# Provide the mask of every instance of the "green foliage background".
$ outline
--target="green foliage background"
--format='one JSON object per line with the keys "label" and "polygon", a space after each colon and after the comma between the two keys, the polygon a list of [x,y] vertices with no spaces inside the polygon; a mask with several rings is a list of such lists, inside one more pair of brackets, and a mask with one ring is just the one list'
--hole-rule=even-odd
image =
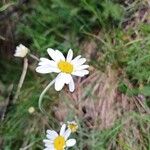
{"label": "green foliage background", "polygon": [[[108,65],[117,70],[122,69],[125,75],[134,87],[132,89],[124,83],[121,76],[119,90],[124,93],[131,96],[140,94],[144,95],[146,99],[145,104],[146,107],[150,107],[150,84],[150,34],[149,35],[150,29],[149,24],[141,22],[137,24],[134,28],[130,28],[125,31],[123,24],[126,20],[130,20],[130,15],[147,4],[143,1],[135,1],[130,5],[127,6],[122,2],[118,0],[61,0],[33,0],[21,8],[23,13],[20,17],[16,28],[15,35],[16,45],[22,43],[29,47],[33,53],[43,56],[46,55],[46,49],[49,47],[60,49],[63,53],[67,52],[69,48],[72,48],[76,54],[80,53],[81,42],[85,40],[94,40],[97,44],[97,52],[101,53],[102,57],[95,60],[91,60],[90,64],[96,68],[104,72]],[[29,68],[27,76],[20,95],[20,98],[16,105],[12,105],[7,116],[0,126],[0,133],[4,139],[3,150],[17,150],[22,146],[29,144],[31,144],[30,149],[34,150],[43,149],[42,139],[45,137],[44,129],[49,127],[48,124],[44,124],[42,120],[46,120],[55,130],[59,125],[58,121],[50,115],[45,117],[38,111],[38,98],[42,90],[47,84],[52,77],[48,75],[43,77],[38,76],[32,68]],[[126,141],[118,141],[118,135],[123,129],[122,121],[125,117],[118,120],[112,129],[100,130],[94,130],[90,131],[84,127],[83,121],[79,119],[78,122],[80,124],[79,133],[75,135],[78,145],[73,149],[82,150],[87,144],[90,150],[103,150],[108,149],[109,143],[118,144],[122,150],[132,150],[132,143],[137,143],[138,150],[146,150],[150,149],[149,133],[147,133],[145,128],[150,121],[150,119],[147,114],[142,116],[134,111],[133,113],[129,114],[141,131],[142,144],[136,141],[136,137],[131,134],[133,137],[133,141],[131,141],[130,135],[126,137]],[[10,83],[17,83],[20,75],[21,69],[20,65],[22,61],[16,59],[11,63],[1,60],[0,78],[2,83],[5,83],[4,93],[7,93],[7,88]],[[51,102],[48,96],[45,97],[44,106],[49,111],[55,102],[54,98],[57,102],[58,98],[57,94],[53,89],[47,94],[51,95]],[[136,30],[140,38],[129,40],[130,38],[125,39],[124,37],[132,37]],[[32,106],[36,109],[36,113],[33,115],[28,113],[28,109]],[[3,6],[0,2],[0,12],[6,9],[8,5]],[[96,32],[100,32],[102,36],[95,36]],[[73,115],[69,118],[73,119]],[[34,62],[32,67],[35,67]],[[17,1],[11,1],[15,3]]]}

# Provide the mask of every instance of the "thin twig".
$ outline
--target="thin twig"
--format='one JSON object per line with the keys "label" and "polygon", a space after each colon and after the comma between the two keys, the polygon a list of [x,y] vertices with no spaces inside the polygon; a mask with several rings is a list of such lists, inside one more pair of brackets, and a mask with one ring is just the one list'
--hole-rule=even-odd
{"label": "thin twig", "polygon": [[26,75],[28,66],[28,60],[25,56],[24,60],[23,69],[19,82],[17,89],[17,91],[13,100],[13,103],[16,103],[16,99],[17,100],[20,93],[20,91],[21,89]]}

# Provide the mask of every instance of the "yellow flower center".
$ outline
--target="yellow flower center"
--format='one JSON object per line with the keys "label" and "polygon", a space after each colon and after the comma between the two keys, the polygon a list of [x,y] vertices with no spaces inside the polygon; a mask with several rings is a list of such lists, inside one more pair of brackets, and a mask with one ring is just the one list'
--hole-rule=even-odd
{"label": "yellow flower center", "polygon": [[64,61],[61,60],[58,64],[58,67],[61,71],[62,72],[71,74],[73,71],[73,65],[68,62]]}
{"label": "yellow flower center", "polygon": [[79,127],[75,124],[69,124],[68,127],[71,131],[72,132],[76,132],[78,128]]}
{"label": "yellow flower center", "polygon": [[59,136],[55,138],[54,142],[54,146],[55,150],[64,150],[65,144],[65,138],[63,136]]}

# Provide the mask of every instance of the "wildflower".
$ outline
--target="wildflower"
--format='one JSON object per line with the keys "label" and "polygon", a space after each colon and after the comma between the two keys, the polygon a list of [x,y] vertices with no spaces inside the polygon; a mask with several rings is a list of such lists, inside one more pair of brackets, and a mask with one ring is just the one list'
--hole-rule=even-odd
{"label": "wildflower", "polygon": [[59,50],[54,50],[50,48],[48,48],[47,51],[49,55],[53,60],[50,60],[46,58],[40,58],[39,66],[36,69],[37,72],[40,73],[44,74],[48,73],[52,73],[53,72],[58,73],[58,74],[55,80],[55,87],[56,91],[60,91],[64,86],[66,84],[70,85],[69,86],[69,90],[72,92],[74,91],[75,87],[75,85],[72,76],[77,76],[82,77],[90,73],[88,72],[90,71],[86,70],[89,66],[87,65],[83,65],[86,61],[86,59],[85,58],[81,58],[81,55],[78,56],[73,59],[73,52],[70,48],[69,50],[66,59],[64,56]]}
{"label": "wildflower", "polygon": [[76,132],[78,128],[78,126],[76,122],[74,121],[69,122],[68,120],[67,125],[68,123],[68,127],[71,131],[72,132]]}
{"label": "wildflower", "polygon": [[33,107],[29,107],[28,112],[31,114],[35,112],[35,108]]}
{"label": "wildflower", "polygon": [[65,148],[74,146],[76,144],[76,140],[74,139],[68,139],[69,135],[70,137],[71,131],[72,130],[68,129],[66,131],[66,124],[63,124],[62,126],[59,135],[56,131],[52,130],[47,130],[47,139],[44,139],[43,142],[45,143],[45,147],[47,147],[43,150],[65,150]]}
{"label": "wildflower", "polygon": [[22,58],[26,56],[29,51],[29,49],[23,45],[21,43],[20,45],[16,47],[16,48],[14,56],[17,57],[22,57]]}

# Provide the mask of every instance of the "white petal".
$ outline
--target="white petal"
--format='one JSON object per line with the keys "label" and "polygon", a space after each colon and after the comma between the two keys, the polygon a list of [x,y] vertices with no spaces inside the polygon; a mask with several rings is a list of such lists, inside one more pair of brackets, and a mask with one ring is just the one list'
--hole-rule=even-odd
{"label": "white petal", "polygon": [[70,74],[62,73],[61,73],[56,77],[55,86],[55,90],[58,91],[59,91],[63,88],[64,84],[69,84],[69,82],[70,82],[72,77],[71,76]]}
{"label": "white petal", "polygon": [[67,124],[72,124],[77,125],[77,124],[75,120],[71,121],[67,121]]}
{"label": "white petal", "polygon": [[44,146],[48,148],[54,148],[54,146],[52,142],[50,143],[45,143]]}
{"label": "white petal", "polygon": [[61,74],[62,73],[58,74],[55,80],[55,89],[56,91],[60,91],[63,87],[65,83],[63,82],[61,76]]}
{"label": "white petal", "polygon": [[15,53],[14,56],[17,57],[22,57],[21,54],[22,53]]}
{"label": "white petal", "polygon": [[21,44],[17,47],[26,48],[23,44],[22,44]]}
{"label": "white petal", "polygon": [[66,61],[65,60],[65,58],[63,54],[58,50],[55,51],[58,56],[59,56],[60,60]]}
{"label": "white petal", "polygon": [[75,71],[71,74],[77,76],[82,77],[90,73],[89,72],[88,70],[82,70],[78,71]]}
{"label": "white petal", "polygon": [[56,51],[51,48],[48,48],[47,51],[50,57],[55,61],[57,61],[57,56],[55,52]]}
{"label": "white petal", "polygon": [[53,142],[53,141],[48,139],[44,139],[43,142],[46,144],[52,144]]}
{"label": "white petal", "polygon": [[58,135],[58,133],[56,131],[52,130],[47,130],[47,133],[46,137],[51,140],[53,141]]}
{"label": "white petal", "polygon": [[58,67],[57,68],[57,63],[54,61],[50,60],[46,58],[40,58],[40,61],[38,65],[39,65],[36,69],[37,72],[45,74],[45,73],[49,73],[54,72],[59,73],[60,71]]}
{"label": "white petal", "polygon": [[80,55],[76,57],[70,62],[72,63],[76,63],[81,57],[81,55]]}
{"label": "white petal", "polygon": [[40,58],[40,61],[38,65],[42,66],[43,65],[47,65],[53,67],[57,67],[57,63],[54,61],[50,60],[46,58]]}
{"label": "white petal", "polygon": [[62,78],[62,79],[65,84],[69,84],[70,80],[71,82],[72,76],[69,74],[65,73],[61,73],[62,75],[61,74]]}
{"label": "white petal", "polygon": [[65,140],[67,140],[71,133],[71,130],[69,129],[67,129],[64,134]]}
{"label": "white petal", "polygon": [[48,148],[50,147],[43,149],[45,150],[56,150],[53,148]]}
{"label": "white petal", "polygon": [[49,150],[55,150],[54,145],[52,144],[45,144],[45,147],[49,148]]}
{"label": "white petal", "polygon": [[62,135],[63,136],[65,132],[66,128],[66,124],[63,124],[60,131],[60,135]]}
{"label": "white petal", "polygon": [[71,147],[75,145],[76,144],[76,140],[74,139],[70,139],[66,141],[66,145],[67,147]]}
{"label": "white petal", "polygon": [[53,72],[58,73],[61,71],[57,68],[55,68],[50,66],[42,65],[43,66],[39,66],[36,68],[36,72],[43,74],[49,73]]}
{"label": "white petal", "polygon": [[68,61],[66,62],[70,62],[71,61],[73,57],[73,53],[72,49],[69,49],[66,60]]}
{"label": "white petal", "polygon": [[76,69],[74,70],[83,70],[89,68],[89,65],[82,65],[74,68]]}
{"label": "white petal", "polygon": [[36,72],[44,74],[49,73],[53,72],[52,71],[46,67],[40,66],[36,68]]}
{"label": "white petal", "polygon": [[20,45],[16,47],[15,53],[14,56],[17,57],[25,57],[29,51],[29,49],[23,45],[21,43]]}
{"label": "white petal", "polygon": [[59,62],[62,58],[62,55],[59,53],[62,53],[57,51],[59,50],[56,51],[50,48],[48,48],[47,51],[49,55],[55,62]]}
{"label": "white petal", "polygon": [[69,83],[69,88],[70,92],[73,92],[75,89],[75,85],[73,79],[74,78],[72,78]]}
{"label": "white petal", "polygon": [[44,61],[49,62],[50,60],[46,58],[42,57],[41,56],[40,61]]}
{"label": "white petal", "polygon": [[85,58],[81,58],[77,60],[77,61],[73,63],[74,65],[79,66],[85,63],[86,61],[86,59]]}
{"label": "white petal", "polygon": [[16,53],[20,53],[22,49],[20,48],[22,47],[17,46],[16,49]]}

